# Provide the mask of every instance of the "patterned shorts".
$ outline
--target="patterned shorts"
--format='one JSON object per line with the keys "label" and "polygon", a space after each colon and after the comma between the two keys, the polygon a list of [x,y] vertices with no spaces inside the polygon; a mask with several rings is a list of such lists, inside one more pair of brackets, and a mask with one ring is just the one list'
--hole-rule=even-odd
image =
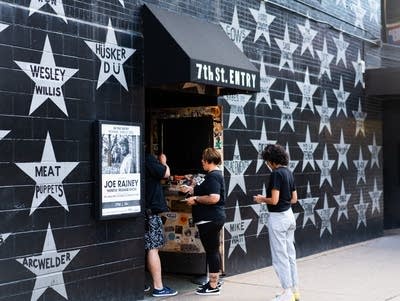
{"label": "patterned shorts", "polygon": [[160,217],[161,216],[155,215],[145,216],[145,231],[144,238],[145,246],[145,250],[157,249],[163,246],[164,244],[164,237],[162,221]]}

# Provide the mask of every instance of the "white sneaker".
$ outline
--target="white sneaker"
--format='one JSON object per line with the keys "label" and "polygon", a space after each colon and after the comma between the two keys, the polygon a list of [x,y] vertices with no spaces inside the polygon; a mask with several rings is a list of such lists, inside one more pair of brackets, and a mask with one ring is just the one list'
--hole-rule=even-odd
{"label": "white sneaker", "polygon": [[275,296],[276,297],[271,300],[273,301],[295,301],[295,298],[293,294],[290,290],[287,290],[282,293],[282,294]]}

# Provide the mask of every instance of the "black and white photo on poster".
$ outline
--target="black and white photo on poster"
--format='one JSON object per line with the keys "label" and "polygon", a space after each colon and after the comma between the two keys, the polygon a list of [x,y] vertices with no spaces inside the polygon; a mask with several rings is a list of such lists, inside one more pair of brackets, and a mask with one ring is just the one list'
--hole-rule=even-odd
{"label": "black and white photo on poster", "polygon": [[140,126],[116,124],[102,124],[101,126],[101,154],[100,158],[101,162],[102,215],[105,216],[119,214],[134,213],[140,211]]}

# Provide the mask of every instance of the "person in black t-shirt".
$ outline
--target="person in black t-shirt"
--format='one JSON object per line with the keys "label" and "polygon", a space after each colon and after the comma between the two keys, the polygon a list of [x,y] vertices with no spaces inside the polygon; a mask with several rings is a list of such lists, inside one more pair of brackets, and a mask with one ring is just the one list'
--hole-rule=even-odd
{"label": "person in black t-shirt", "polygon": [[288,155],[284,148],[277,144],[268,144],[262,152],[262,158],[272,170],[266,196],[258,194],[254,197],[254,201],[258,203],[266,203],[270,212],[268,221],[268,225],[272,262],[274,268],[280,281],[283,290],[282,294],[277,296],[272,300],[281,301],[286,301],[299,300],[300,296],[298,288],[298,280],[296,260],[296,253],[294,243],[294,234],[296,227],[296,221],[290,205],[297,203],[297,193],[294,178],[292,173],[287,167],[289,160]]}
{"label": "person in black t-shirt", "polygon": [[187,200],[187,204],[192,206],[192,210],[193,220],[197,227],[199,232],[200,239],[205,250],[208,269],[208,274],[209,282],[201,286],[197,289],[196,294],[203,295],[219,295],[221,282],[219,280],[219,275],[221,268],[221,260],[219,251],[220,243],[220,232],[226,220],[225,209],[225,187],[222,172],[218,167],[222,161],[219,151],[213,148],[207,148],[203,151],[202,158],[202,167],[207,173],[202,183],[193,187],[184,187],[182,192],[192,194]]}

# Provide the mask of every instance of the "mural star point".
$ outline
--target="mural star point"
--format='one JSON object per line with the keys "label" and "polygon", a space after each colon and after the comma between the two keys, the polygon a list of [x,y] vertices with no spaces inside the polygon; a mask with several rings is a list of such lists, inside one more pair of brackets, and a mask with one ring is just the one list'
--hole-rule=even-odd
{"label": "mural star point", "polygon": [[315,160],[319,167],[321,171],[320,178],[320,188],[323,184],[325,180],[326,181],[330,184],[331,188],[332,186],[331,170],[335,162],[335,160],[329,160],[327,149],[327,145],[325,144],[324,148],[323,159],[321,160]]}
{"label": "mural star point", "polygon": [[344,89],[343,80],[342,76],[340,76],[340,82],[339,89],[333,89],[333,91],[336,97],[337,101],[338,101],[336,115],[337,117],[342,110],[343,112],[347,118],[347,113],[346,102],[351,93],[345,91]]}
{"label": "mural star point", "polygon": [[361,103],[361,99],[359,99],[358,111],[352,111],[353,113],[353,115],[356,121],[356,125],[355,136],[356,136],[360,133],[362,133],[365,137],[365,120],[368,114],[362,111]]}
{"label": "mural star point", "polygon": [[368,145],[368,148],[371,154],[371,169],[376,164],[378,168],[380,168],[379,161],[379,153],[382,147],[382,146],[377,145],[376,142],[375,131],[373,134],[373,143],[372,145]]}
{"label": "mural star point", "polygon": [[[269,213],[268,209],[267,204],[263,203],[261,204],[255,204],[251,205],[252,209],[254,210],[258,217],[258,222],[257,233],[256,237],[258,237],[264,227],[268,228],[268,223]],[[263,187],[262,195],[266,195],[266,189],[264,184]]]}
{"label": "mural star point", "polygon": [[320,116],[320,120],[319,133],[321,133],[324,127],[325,129],[325,126],[331,135],[331,130],[330,119],[335,109],[328,106],[326,92],[325,90],[323,96],[322,104],[321,106],[317,105],[315,105],[315,107]]}
{"label": "mural star point", "polygon": [[347,68],[346,55],[346,51],[350,44],[343,39],[343,34],[341,31],[339,34],[339,38],[337,38],[333,37],[333,39],[337,49],[336,64],[337,66],[339,62],[342,61],[345,67]]}
{"label": "mural star point", "polygon": [[279,66],[279,70],[281,70],[286,63],[294,74],[293,58],[293,54],[296,49],[297,49],[298,45],[290,41],[289,30],[288,31],[288,26],[287,22],[285,28],[284,38],[283,40],[276,38],[275,37],[275,42],[276,42],[281,52],[281,56]]}
{"label": "mural star point", "polygon": [[310,79],[308,67],[306,69],[305,75],[304,82],[296,81],[296,83],[298,87],[302,94],[301,113],[303,110],[307,105],[314,114],[314,111],[313,96],[318,88],[318,85],[315,85],[310,83]]}
{"label": "mural star point", "polygon": [[357,185],[361,179],[362,180],[366,183],[366,177],[365,170],[368,164],[368,160],[363,160],[362,151],[361,147],[360,145],[359,154],[359,159],[357,160],[353,160],[353,162],[357,170]]}
{"label": "mural star point", "polygon": [[345,189],[344,182],[342,178],[341,188],[341,192],[340,195],[334,195],[334,198],[336,202],[338,205],[338,215],[337,220],[338,222],[343,214],[347,220],[348,218],[348,203],[351,196],[351,194],[346,194]]}
{"label": "mural star point", "polygon": [[302,36],[302,41],[301,56],[308,49],[312,57],[314,58],[314,51],[312,42],[316,35],[317,35],[318,31],[311,29],[309,19],[306,19],[305,24],[304,26],[299,24],[297,24],[297,26]]}
{"label": "mural star point", "polygon": [[235,120],[237,118],[241,121],[245,128],[247,127],[244,109],[245,106],[248,102],[252,96],[250,93],[250,95],[244,94],[239,94],[235,95],[228,95],[224,96],[225,100],[227,101],[230,106],[229,119],[228,124],[228,128],[230,127]]}
{"label": "mural star point", "polygon": [[374,214],[375,210],[379,212],[377,213],[380,213],[380,205],[379,201],[381,196],[383,192],[382,190],[378,190],[377,187],[377,181],[375,177],[374,180],[374,186],[373,191],[370,191],[369,194],[372,201],[372,214]]}
{"label": "mural star point", "polygon": [[248,35],[249,35],[251,31],[240,27],[236,4],[235,6],[231,24],[220,22],[220,24],[225,32],[228,36],[236,45],[243,53],[243,42]]}
{"label": "mural star point", "polygon": [[303,172],[308,163],[309,164],[310,164],[314,171],[315,169],[314,158],[313,154],[319,143],[317,142],[311,142],[309,128],[308,124],[306,130],[306,137],[304,142],[297,142],[299,146],[303,153],[303,157],[302,170]]}
{"label": "mural star point", "polygon": [[258,172],[261,167],[264,163],[264,161],[261,157],[261,154],[267,144],[275,144],[278,142],[275,140],[268,140],[267,138],[267,134],[265,125],[265,121],[262,125],[262,127],[260,139],[250,139],[251,142],[258,153],[257,162],[256,172]]}
{"label": "mural star point", "polygon": [[333,144],[338,154],[338,162],[337,169],[339,169],[342,164],[344,165],[347,170],[348,168],[347,157],[347,153],[351,145],[349,144],[345,144],[344,139],[343,133],[343,129],[341,129],[341,131],[340,142],[337,144]]}
{"label": "mural star point", "polygon": [[281,112],[280,132],[287,123],[290,126],[294,133],[295,129],[294,126],[293,113],[296,108],[298,104],[299,103],[290,101],[288,88],[286,84],[284,95],[284,99],[275,99],[275,101]]}
{"label": "mural star point", "polygon": [[320,70],[319,77],[320,79],[324,73],[326,73],[330,81],[331,79],[330,64],[334,57],[334,55],[330,54],[328,51],[327,43],[326,38],[324,38],[323,49],[321,50],[317,50],[316,52],[321,62],[320,66]]}
{"label": "mural star point", "polygon": [[314,209],[318,201],[318,197],[312,197],[311,193],[310,184],[308,181],[306,198],[302,199],[299,199],[299,204],[300,204],[304,211],[303,223],[302,227],[304,228],[308,220],[310,220],[314,225],[315,226],[316,225],[315,220],[315,218]]}
{"label": "mural star point", "polygon": [[257,23],[256,28],[255,36],[253,42],[255,43],[262,35],[265,38],[269,46],[271,46],[269,32],[269,27],[276,17],[267,13],[266,14],[265,2],[261,1],[259,10],[257,10],[250,8],[249,9],[253,17]]}
{"label": "mural star point", "polygon": [[324,198],[324,205],[323,209],[317,209],[316,211],[320,217],[321,219],[321,223],[320,236],[321,238],[326,229],[327,230],[332,234],[332,229],[331,218],[336,208],[334,207],[330,207],[328,206],[327,195],[325,191]]}
{"label": "mural star point", "polygon": [[357,228],[356,226],[357,230],[362,222],[366,228],[367,226],[367,221],[366,214],[369,204],[370,203],[364,203],[363,197],[363,193],[361,189],[360,190],[360,200],[359,204],[355,204],[354,206],[356,210],[358,215],[357,222]]}
{"label": "mural star point", "polygon": [[270,95],[269,91],[273,83],[275,82],[276,78],[274,77],[267,76],[265,69],[265,65],[263,59],[261,59],[260,64],[260,92],[256,93],[255,106],[256,108],[263,98],[271,109],[272,109],[272,107]]}
{"label": "mural star point", "polygon": [[68,23],[65,14],[62,0],[54,1],[32,0],[30,1],[29,12],[29,16],[30,16],[37,12],[44,6],[47,4],[51,7],[58,17],[62,18],[65,23]]}
{"label": "mural star point", "polygon": [[357,61],[353,61],[352,64],[355,71],[355,78],[354,87],[356,87],[359,82],[360,82],[363,88],[365,88],[365,84],[363,76],[363,71],[364,73],[363,66],[363,61],[361,58],[360,50],[358,50],[358,52]]}

